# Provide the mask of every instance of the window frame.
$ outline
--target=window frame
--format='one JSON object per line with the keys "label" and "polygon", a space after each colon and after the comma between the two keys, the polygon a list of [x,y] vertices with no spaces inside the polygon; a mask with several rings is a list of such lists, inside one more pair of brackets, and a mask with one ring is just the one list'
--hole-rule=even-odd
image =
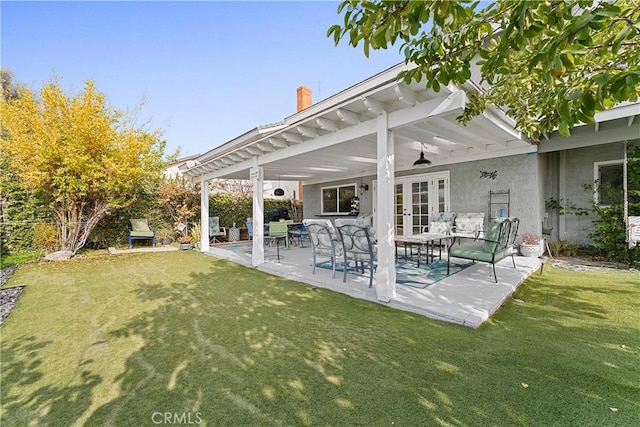
{"label": "window frame", "polygon": [[[340,212],[340,201],[339,197],[341,188],[350,187],[352,188],[354,193],[354,197],[358,196],[357,189],[357,183],[353,183],[343,184],[327,186],[320,188],[320,197],[321,211],[320,209],[322,215],[337,215],[335,216],[344,215],[349,215],[351,210],[350,208],[344,212]],[[329,190],[335,188],[337,196],[336,205],[337,211],[333,212],[327,212],[325,209],[324,194],[325,190]]]}
{"label": "window frame", "polygon": [[[622,173],[624,173],[624,159],[618,159],[614,160],[602,161],[594,162],[594,180],[593,178],[594,186],[594,202],[597,206],[604,207],[608,207],[613,206],[610,204],[604,204],[600,202],[600,185],[601,187],[600,178],[600,168],[603,166],[619,165],[622,166]],[[628,161],[632,161],[629,158]],[[621,188],[622,192],[624,190]],[[623,178],[621,174],[621,178]]]}

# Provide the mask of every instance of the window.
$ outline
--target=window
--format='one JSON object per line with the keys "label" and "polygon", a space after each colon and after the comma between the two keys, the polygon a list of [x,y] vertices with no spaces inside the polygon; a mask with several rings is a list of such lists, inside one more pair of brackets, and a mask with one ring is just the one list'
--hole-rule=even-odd
{"label": "window", "polygon": [[356,183],[333,187],[325,187],[321,189],[322,197],[322,208],[321,210],[323,214],[348,214],[351,210],[351,201],[356,195]]}
{"label": "window", "polygon": [[[595,202],[602,206],[609,206],[623,201],[623,160],[614,160],[616,161],[594,162],[594,182],[595,180],[594,192]],[[638,183],[628,181],[628,190],[637,190],[640,186]]]}

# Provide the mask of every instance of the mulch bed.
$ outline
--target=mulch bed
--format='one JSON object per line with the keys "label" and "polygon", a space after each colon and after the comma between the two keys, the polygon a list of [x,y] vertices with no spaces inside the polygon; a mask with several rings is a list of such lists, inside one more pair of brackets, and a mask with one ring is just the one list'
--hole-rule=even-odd
{"label": "mulch bed", "polygon": [[[22,293],[24,286],[11,287],[13,288],[0,289],[0,326],[8,316]],[[6,283],[14,272],[17,267],[14,265],[0,270],[0,287]]]}

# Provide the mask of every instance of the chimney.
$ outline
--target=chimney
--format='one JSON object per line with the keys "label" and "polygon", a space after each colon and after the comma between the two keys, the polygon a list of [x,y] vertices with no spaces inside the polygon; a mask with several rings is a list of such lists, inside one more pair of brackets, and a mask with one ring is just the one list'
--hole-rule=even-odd
{"label": "chimney", "polygon": [[312,105],[312,96],[311,89],[305,86],[301,86],[297,88],[297,113],[307,108]]}

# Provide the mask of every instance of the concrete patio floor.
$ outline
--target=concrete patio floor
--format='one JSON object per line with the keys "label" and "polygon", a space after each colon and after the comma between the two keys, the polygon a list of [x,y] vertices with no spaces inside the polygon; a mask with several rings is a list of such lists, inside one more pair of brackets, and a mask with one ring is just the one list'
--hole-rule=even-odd
{"label": "concrete patio floor", "polygon": [[[387,304],[377,300],[375,288],[375,274],[372,288],[368,288],[368,275],[362,276],[347,273],[347,281],[343,282],[342,271],[336,271],[336,277],[332,278],[332,270],[317,268],[312,275],[312,254],[310,246],[302,248],[293,246],[289,248],[280,247],[280,261],[276,261],[276,247],[265,247],[265,263],[258,270],[311,285],[331,290],[401,310],[411,312],[435,319],[477,328],[493,314],[513,293],[524,280],[541,267],[539,258],[516,256],[516,268],[514,268],[510,256],[496,264],[498,283],[494,282],[490,263],[477,263],[458,272],[423,289],[402,285],[396,285],[396,297]],[[250,256],[228,245],[211,246],[206,254],[238,263],[252,268]]]}

